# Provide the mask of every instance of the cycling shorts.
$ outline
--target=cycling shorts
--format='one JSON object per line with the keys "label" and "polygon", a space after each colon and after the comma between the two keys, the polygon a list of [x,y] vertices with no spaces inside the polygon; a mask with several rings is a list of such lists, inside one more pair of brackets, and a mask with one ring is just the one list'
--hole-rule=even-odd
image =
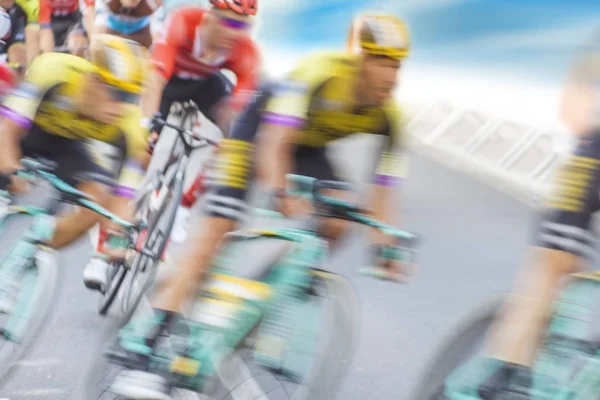
{"label": "cycling shorts", "polygon": [[587,258],[593,258],[596,254],[597,235],[593,233],[591,227],[592,215],[600,209],[600,130],[588,136],[581,138],[579,144],[574,152],[564,164],[560,166],[554,178],[555,188],[545,200],[538,236],[538,246],[563,251]]}
{"label": "cycling shorts", "polygon": [[[163,92],[159,112],[165,119],[168,115],[171,107],[174,102],[181,102],[191,100],[197,105],[199,110],[210,120],[214,123],[214,117],[212,113],[213,108],[228,96],[233,91],[233,85],[225,75],[219,72],[202,79],[196,80],[184,79],[174,76],[168,82]],[[153,131],[160,134],[163,125],[155,124],[151,127]]]}
{"label": "cycling shorts", "polygon": [[[262,109],[272,94],[267,90],[260,93],[247,107],[235,123],[230,137],[223,140],[220,144],[216,160],[206,175],[208,190],[206,197],[206,207],[205,211],[208,215],[223,218],[237,220],[241,218],[247,210],[246,199],[249,185],[254,176],[254,141],[261,119]],[[294,173],[308,176],[323,180],[341,180],[335,172],[327,156],[325,147],[314,148],[298,147],[294,156]]]}
{"label": "cycling shorts", "polygon": [[54,34],[55,46],[59,47],[65,45],[68,36],[72,33],[79,33],[87,35],[83,24],[83,17],[81,11],[77,10],[70,14],[58,16],[52,16],[51,22],[50,26]]}
{"label": "cycling shorts", "polygon": [[71,185],[76,186],[81,183],[80,174],[85,173],[96,173],[114,179],[126,172],[123,167],[126,151],[126,141],[124,136],[114,145],[118,150],[120,154],[120,160],[117,164],[117,168],[110,170],[104,167],[90,150],[85,141],[71,139],[47,133],[36,125],[33,125],[29,132],[25,135],[21,141],[21,149],[24,157],[39,157],[50,160],[56,163],[57,167],[54,173],[60,178]]}

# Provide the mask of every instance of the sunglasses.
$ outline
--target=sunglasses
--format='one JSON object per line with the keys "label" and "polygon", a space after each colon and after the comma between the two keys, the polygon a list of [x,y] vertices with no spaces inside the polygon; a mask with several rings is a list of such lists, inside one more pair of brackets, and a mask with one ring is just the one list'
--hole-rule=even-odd
{"label": "sunglasses", "polygon": [[135,93],[129,92],[115,87],[107,84],[103,84],[109,92],[112,99],[118,102],[126,103],[131,104],[139,104],[140,95]]}
{"label": "sunglasses", "polygon": [[232,29],[239,30],[246,30],[251,29],[252,25],[251,23],[247,21],[243,21],[235,19],[229,18],[223,16],[219,16],[219,21],[222,26]]}

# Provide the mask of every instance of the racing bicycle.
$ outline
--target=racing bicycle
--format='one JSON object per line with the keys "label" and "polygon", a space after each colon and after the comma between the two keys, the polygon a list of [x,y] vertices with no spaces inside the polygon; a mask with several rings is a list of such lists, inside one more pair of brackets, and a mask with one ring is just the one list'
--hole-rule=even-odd
{"label": "racing bicycle", "polygon": [[[562,289],[556,302],[536,360],[532,372],[532,387],[522,387],[516,381],[500,399],[523,400],[527,399],[536,400],[587,400],[600,398],[600,271],[573,274]],[[493,299],[459,327],[454,335],[446,341],[436,353],[424,374],[412,398],[418,400],[428,400],[481,399],[474,391],[469,395],[465,393],[464,385],[477,381],[477,375],[485,373],[483,360],[479,355],[486,334],[501,310],[502,299]]]}
{"label": "racing bicycle", "polygon": [[210,146],[217,146],[218,142],[199,135],[193,129],[198,113],[197,107],[191,102],[181,103],[181,121],[179,126],[174,125],[157,116],[154,120],[163,125],[174,129],[177,134],[172,144],[170,152],[164,165],[149,175],[134,201],[135,209],[134,220],[147,227],[137,236],[127,238],[128,248],[134,255],[132,259],[128,258],[113,261],[109,267],[106,286],[102,290],[98,310],[101,315],[106,315],[117,297],[120,298],[121,314],[127,316],[133,312],[146,290],[153,282],[160,264],[164,257],[176,216],[183,194],[187,167],[192,153],[196,150]]}
{"label": "racing bicycle", "polygon": [[[341,276],[321,269],[329,256],[328,241],[317,232],[322,217],[345,219],[378,229],[399,239],[397,250],[388,256],[408,262],[414,260],[416,236],[383,224],[369,217],[368,209],[323,195],[326,189],[349,190],[348,184],[331,181],[320,181],[305,176],[287,175],[291,193],[308,197],[314,205],[314,211],[305,228],[244,229],[228,234],[211,270],[210,278],[186,313],[187,321],[181,321],[150,355],[149,372],[140,372],[141,367],[110,345],[132,333],[136,326],[123,327],[124,321],[108,329],[99,348],[104,349],[109,344],[106,361],[100,352],[92,360],[81,386],[80,398],[88,400],[129,398],[158,400],[200,398],[239,400],[263,399],[332,400],[348,365],[355,346],[358,319],[355,292],[350,283]],[[250,256],[243,246],[269,240],[284,245],[283,252],[253,276],[244,277],[228,268],[234,256],[241,253],[245,267]],[[139,376],[152,379],[150,387],[139,388]],[[141,307],[136,311],[136,322],[142,313],[149,312]],[[264,211],[269,217],[280,214]]]}
{"label": "racing bicycle", "polygon": [[[27,158],[20,161],[25,168],[15,173],[31,181],[33,186],[29,194],[11,199],[6,192],[1,197],[4,206],[0,208],[0,379],[5,378],[13,365],[32,342],[51,310],[60,280],[60,271],[56,252],[43,244],[54,235],[54,217],[59,211],[62,204],[66,203],[90,209],[111,220],[131,232],[137,231],[137,227],[111,213],[94,202],[93,198],[69,185],[53,174],[54,164],[48,161]],[[96,174],[87,173],[79,175],[82,180],[93,180],[110,185],[114,182]]]}

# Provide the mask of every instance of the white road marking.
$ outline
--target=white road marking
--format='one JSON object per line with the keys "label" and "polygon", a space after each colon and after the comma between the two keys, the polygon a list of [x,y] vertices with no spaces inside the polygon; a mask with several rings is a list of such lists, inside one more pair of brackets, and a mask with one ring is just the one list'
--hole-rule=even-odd
{"label": "white road marking", "polygon": [[41,388],[43,389],[24,390],[20,390],[11,392],[10,395],[17,396],[21,396],[26,398],[31,397],[39,397],[55,395],[64,395],[68,392],[66,390],[49,388]]}
{"label": "white road marking", "polygon": [[59,364],[62,361],[58,358],[39,358],[41,359],[27,360],[20,360],[15,364],[21,367],[40,367]]}

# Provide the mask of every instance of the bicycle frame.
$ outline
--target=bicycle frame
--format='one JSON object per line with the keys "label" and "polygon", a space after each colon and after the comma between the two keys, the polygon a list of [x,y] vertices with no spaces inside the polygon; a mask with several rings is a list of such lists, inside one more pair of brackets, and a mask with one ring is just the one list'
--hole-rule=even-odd
{"label": "bicycle frame", "polygon": [[[245,229],[228,234],[225,247],[211,267],[212,277],[196,304],[203,309],[199,319],[189,322],[189,341],[183,353],[150,354],[152,370],[170,372],[170,386],[201,392],[205,391],[210,380],[219,370],[222,360],[228,357],[260,323],[263,328],[260,338],[270,344],[258,348],[269,349],[277,348],[276,343],[285,342],[292,334],[293,322],[280,323],[282,319],[295,317],[290,309],[299,305],[302,298],[307,295],[313,283],[316,267],[322,265],[328,257],[328,241],[312,229],[282,228],[278,229]],[[273,239],[285,241],[291,244],[282,257],[272,266],[267,274],[256,280],[239,278],[223,269],[235,245],[258,239]],[[348,203],[318,195],[311,186],[310,194],[325,204],[354,211],[348,212],[347,219],[381,230],[396,237],[411,240],[416,239],[413,235],[384,224],[358,212],[359,208]],[[280,352],[255,351],[254,358],[258,363],[276,370],[281,369],[284,361]],[[307,194],[306,186],[315,184],[316,180],[292,175],[304,186],[296,194]],[[122,341],[125,348],[138,353],[144,352],[143,345],[138,346],[132,342]],[[319,221],[317,216],[310,224],[314,225]],[[402,249],[408,254],[409,249]],[[403,259],[410,259],[409,254]],[[305,366],[298,369],[307,370]]]}
{"label": "bicycle frame", "polygon": [[[59,210],[60,203],[65,202],[79,205],[92,210],[128,229],[137,229],[137,227],[124,220],[95,203],[89,199],[81,198],[84,194],[66,183],[51,173],[39,169],[42,164],[26,159],[22,163],[27,167],[28,171],[17,173],[29,179],[39,177],[49,182],[52,188],[62,195],[51,195],[49,203],[45,207],[23,206],[10,206],[8,214],[0,222],[0,234],[10,217],[20,214],[27,214],[34,217],[24,236],[2,261],[0,270],[3,277],[20,277],[26,269],[34,266],[33,259],[43,242],[54,235],[54,224],[50,221]],[[17,302],[16,313],[10,316],[7,326],[2,331],[3,337],[18,343],[27,326],[25,317],[29,311],[29,301],[31,293],[21,292]],[[33,284],[26,287],[32,289]]]}

